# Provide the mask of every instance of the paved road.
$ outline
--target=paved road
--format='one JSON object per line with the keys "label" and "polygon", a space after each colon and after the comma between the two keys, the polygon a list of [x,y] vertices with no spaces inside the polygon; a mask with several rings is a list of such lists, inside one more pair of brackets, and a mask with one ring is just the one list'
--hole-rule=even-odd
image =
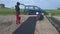
{"label": "paved road", "polygon": [[[0,19],[0,34],[58,34],[57,30],[55,29],[47,19],[45,16],[45,19],[42,21],[38,21],[36,20],[36,16],[31,15],[33,16],[29,15],[31,16],[24,15],[26,16],[23,15],[21,16],[22,20],[21,18],[21,23],[18,25],[15,24],[15,16],[14,15],[2,16],[1,14]],[[3,20],[3,21],[2,22],[2,20]],[[10,23],[10,24],[9,25],[9,23]],[[4,25],[1,25],[2,24]]]}

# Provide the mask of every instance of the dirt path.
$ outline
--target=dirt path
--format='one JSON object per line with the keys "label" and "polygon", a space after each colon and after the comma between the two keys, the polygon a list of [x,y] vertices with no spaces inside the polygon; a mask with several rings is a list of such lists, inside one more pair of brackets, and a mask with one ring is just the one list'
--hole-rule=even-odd
{"label": "dirt path", "polygon": [[35,34],[59,34],[55,28],[56,27],[52,27],[54,26],[49,22],[47,18],[45,17],[46,18],[42,21],[37,21],[36,30],[35,29]]}
{"label": "dirt path", "polygon": [[29,16],[25,15],[21,15],[21,23],[18,25],[16,25],[15,19],[15,15],[0,15],[0,34],[12,34],[12,32],[18,28],[25,20],[27,20]]}
{"label": "dirt path", "polygon": [[[56,29],[51,25],[51,23],[49,23],[49,21],[46,18],[43,21],[37,21],[37,23],[35,22],[36,18],[31,17],[31,15],[30,16],[27,16],[27,15],[21,15],[21,23],[18,25],[15,24],[15,15],[6,15],[6,16],[2,16],[2,15],[0,15],[0,34],[12,34],[12,32],[16,31],[16,29],[18,29],[19,27],[24,30],[24,32],[27,31],[29,32],[29,34],[31,33],[31,30],[33,34],[34,34],[33,32],[35,32],[35,34],[58,34],[58,32],[56,31]],[[21,27],[21,25],[24,27]],[[26,26],[27,28],[25,28]],[[30,31],[29,29],[31,29]],[[27,17],[30,17],[30,18]],[[37,26],[35,27],[35,26]],[[25,29],[27,29],[25,30]],[[35,31],[34,30],[35,29]],[[32,15],[33,16],[33,15]],[[31,19],[30,18],[31,18]],[[28,20],[28,21],[27,21]],[[33,23],[32,22],[33,22]],[[23,25],[24,24],[24,25]],[[35,25],[36,24],[36,25]],[[24,29],[23,29],[24,28]],[[14,34],[14,33],[13,33]],[[25,33],[24,34],[25,34]]]}
{"label": "dirt path", "polygon": [[52,16],[55,18],[60,21],[60,16]]}

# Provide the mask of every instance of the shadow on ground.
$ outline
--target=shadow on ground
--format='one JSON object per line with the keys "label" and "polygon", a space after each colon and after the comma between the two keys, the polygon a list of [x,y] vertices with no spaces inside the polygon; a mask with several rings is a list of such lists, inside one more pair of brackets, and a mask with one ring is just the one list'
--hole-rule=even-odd
{"label": "shadow on ground", "polygon": [[[54,27],[56,28],[59,33],[60,34],[60,21],[53,17],[48,17],[48,19],[52,19],[50,20],[49,20]],[[52,20],[53,22],[50,21]]]}
{"label": "shadow on ground", "polygon": [[31,17],[30,17],[24,22],[23,23],[20,27],[15,30],[12,34],[34,34],[36,25],[36,21],[37,21],[35,16]]}

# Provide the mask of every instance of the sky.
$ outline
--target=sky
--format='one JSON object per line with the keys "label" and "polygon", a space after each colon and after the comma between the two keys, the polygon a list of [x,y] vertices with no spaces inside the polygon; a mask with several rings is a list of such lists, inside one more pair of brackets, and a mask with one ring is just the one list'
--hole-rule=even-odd
{"label": "sky", "polygon": [[16,2],[19,2],[26,5],[34,5],[39,7],[43,9],[55,9],[60,7],[60,0],[0,0],[0,4],[3,3],[1,4],[5,4],[6,7],[14,7],[16,4]]}

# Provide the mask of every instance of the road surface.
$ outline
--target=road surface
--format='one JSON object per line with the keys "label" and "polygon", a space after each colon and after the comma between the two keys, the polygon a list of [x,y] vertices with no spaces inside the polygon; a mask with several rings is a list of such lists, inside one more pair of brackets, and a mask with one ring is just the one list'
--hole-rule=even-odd
{"label": "road surface", "polygon": [[31,16],[27,15],[21,15],[21,23],[17,25],[16,26],[15,19],[15,15],[5,15],[7,16],[0,15],[0,34],[18,34],[16,33],[21,34],[59,34],[57,31],[48,20],[45,16],[45,19],[42,21],[38,21],[36,20],[36,16],[30,15]]}

